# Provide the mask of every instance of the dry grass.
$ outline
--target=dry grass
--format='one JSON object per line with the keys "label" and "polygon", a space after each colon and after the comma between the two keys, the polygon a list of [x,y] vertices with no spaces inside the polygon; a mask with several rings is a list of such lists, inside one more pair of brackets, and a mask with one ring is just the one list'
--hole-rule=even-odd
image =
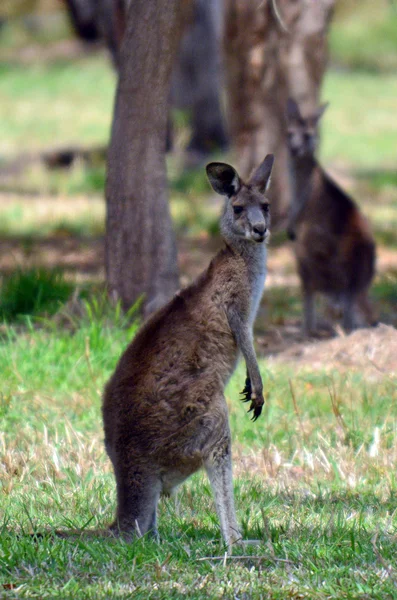
{"label": "dry grass", "polygon": [[367,378],[375,379],[397,376],[397,328],[381,324],[375,328],[358,330],[349,335],[345,335],[341,329],[339,335],[333,339],[310,344],[299,344],[278,355],[274,360],[279,363],[293,363],[296,368],[306,367],[311,369],[330,370],[337,369],[342,371],[355,369],[365,374]]}

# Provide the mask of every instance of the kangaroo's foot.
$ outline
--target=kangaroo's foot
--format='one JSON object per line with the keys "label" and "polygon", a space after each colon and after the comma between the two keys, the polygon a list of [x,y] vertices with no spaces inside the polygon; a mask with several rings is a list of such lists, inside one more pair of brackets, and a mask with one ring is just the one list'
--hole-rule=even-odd
{"label": "kangaroo's foot", "polygon": [[156,526],[149,529],[145,532],[143,532],[139,529],[139,525],[127,527],[125,525],[121,526],[117,521],[111,525],[107,531],[107,535],[113,537],[118,537],[129,543],[138,538],[142,537],[144,535],[153,540],[159,542],[160,540],[159,534]]}

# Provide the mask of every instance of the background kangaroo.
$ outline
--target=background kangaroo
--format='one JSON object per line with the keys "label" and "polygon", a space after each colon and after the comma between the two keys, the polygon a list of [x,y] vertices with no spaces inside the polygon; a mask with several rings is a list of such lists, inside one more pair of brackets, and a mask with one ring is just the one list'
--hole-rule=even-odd
{"label": "background kangaroo", "polygon": [[327,105],[321,106],[315,114],[303,118],[295,101],[290,98],[287,105],[288,139],[292,185],[292,197],[288,225],[288,234],[291,239],[295,239],[295,253],[303,291],[304,313],[303,328],[305,335],[315,331],[314,293],[319,292],[324,293],[343,306],[343,326],[347,331],[364,323],[361,319],[364,315],[368,324],[375,324],[367,293],[375,272],[375,244],[368,223],[352,199],[342,191],[323,170],[314,156],[318,143],[318,123]]}
{"label": "background kangaroo", "polygon": [[254,173],[247,184],[242,181],[233,167],[223,163],[212,163],[207,166],[207,174],[214,191],[227,197],[221,221],[221,231],[226,245],[214,258],[205,272],[187,288],[177,293],[173,299],[146,322],[123,355],[105,390],[103,408],[106,449],[113,464],[117,486],[117,516],[111,528],[115,533],[122,532],[144,534],[150,530],[156,534],[156,510],[160,494],[170,494],[175,487],[203,466],[211,482],[223,537],[228,548],[240,538],[234,507],[231,456],[231,444],[227,408],[223,390],[236,365],[239,351],[243,354],[247,368],[245,400],[250,400],[254,420],[258,418],[264,405],[262,382],[253,345],[252,328],[264,286],[266,271],[266,241],[269,235],[269,204],[264,194],[269,184],[274,155],[268,155]]}

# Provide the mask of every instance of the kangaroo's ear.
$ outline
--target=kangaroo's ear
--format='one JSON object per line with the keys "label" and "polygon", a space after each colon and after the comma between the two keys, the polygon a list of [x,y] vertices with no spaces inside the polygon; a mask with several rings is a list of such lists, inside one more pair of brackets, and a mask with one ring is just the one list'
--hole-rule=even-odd
{"label": "kangaroo's ear", "polygon": [[274,162],[274,154],[268,154],[263,161],[250,177],[249,184],[259,189],[260,193],[265,193],[268,189],[270,185],[271,174]]}
{"label": "kangaroo's ear", "polygon": [[324,113],[327,108],[329,104],[327,101],[326,103],[324,103],[317,109],[316,116],[315,115],[316,122],[318,122]]}
{"label": "kangaroo's ear", "polygon": [[297,103],[293,98],[288,98],[287,105],[287,109],[286,114],[288,122],[289,121],[293,120],[298,121],[302,121],[302,116]]}
{"label": "kangaroo's ear", "polygon": [[206,170],[208,178],[212,187],[218,194],[230,197],[237,194],[241,187],[241,182],[237,172],[233,167],[225,163],[213,162],[207,165]]}

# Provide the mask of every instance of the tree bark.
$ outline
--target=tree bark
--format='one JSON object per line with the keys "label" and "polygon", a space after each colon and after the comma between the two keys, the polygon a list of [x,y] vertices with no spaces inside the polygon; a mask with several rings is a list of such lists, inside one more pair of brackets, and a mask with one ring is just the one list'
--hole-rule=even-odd
{"label": "tree bark", "polygon": [[225,0],[225,49],[227,93],[229,108],[230,133],[239,168],[246,177],[268,152],[274,152],[276,159],[272,177],[272,184],[269,194],[272,201],[272,219],[275,229],[284,224],[290,200],[290,185],[288,173],[288,155],[286,145],[285,109],[288,96],[292,96],[302,107],[303,112],[317,105],[319,92],[327,61],[327,40],[326,35],[334,0]]}
{"label": "tree bark", "polygon": [[97,41],[100,37],[97,25],[95,6],[93,0],[66,0],[66,4],[71,22],[77,35],[82,39],[88,42]]}
{"label": "tree bark", "polygon": [[128,11],[126,29],[121,49],[119,75],[109,151],[106,192],[107,208],[106,235],[106,269],[109,292],[113,298],[120,299],[124,308],[128,308],[144,294],[144,312],[148,314],[165,303],[178,288],[178,273],[176,247],[168,204],[165,156],[166,127],[170,79],[175,55],[189,4],[188,0],[131,0]]}
{"label": "tree bark", "polygon": [[192,20],[183,37],[173,76],[171,98],[172,105],[184,108],[192,108],[192,136],[187,148],[192,154],[192,159],[196,155],[198,160],[209,155],[213,151],[227,148],[228,142],[221,100],[222,92],[221,51],[223,20],[222,0],[194,0]]}
{"label": "tree bark", "polygon": [[[189,160],[194,164],[201,161],[214,150],[225,149],[228,145],[228,138],[221,101],[222,89],[221,62],[221,35],[223,22],[222,0],[191,0],[190,18],[185,29],[174,68],[171,89],[171,106],[190,109],[192,114],[192,137],[188,144]],[[67,0],[71,2],[96,2],[97,8],[98,29],[102,34],[111,53],[115,67],[118,69],[120,58],[120,50],[125,33],[129,0]],[[170,115],[168,137],[168,149],[172,148],[172,120]]]}

